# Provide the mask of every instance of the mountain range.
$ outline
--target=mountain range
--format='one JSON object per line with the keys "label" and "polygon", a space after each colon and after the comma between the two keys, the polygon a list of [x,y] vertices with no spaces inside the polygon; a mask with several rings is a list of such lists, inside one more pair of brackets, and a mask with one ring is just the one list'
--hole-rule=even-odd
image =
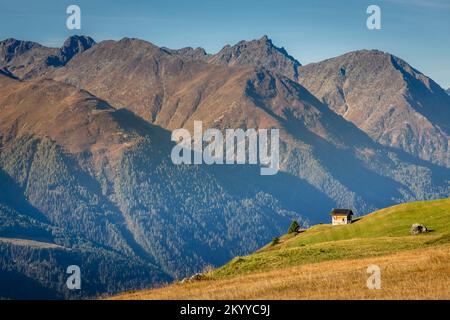
{"label": "mountain range", "polygon": [[[59,48],[49,48],[33,42],[8,39],[0,42],[0,241],[2,276],[26,284],[33,283],[38,296],[70,298],[95,295],[155,285],[199,271],[209,264],[220,265],[232,258],[255,250],[285,229],[294,218],[305,224],[328,222],[328,211],[334,207],[348,207],[360,214],[400,202],[448,197],[450,173],[449,141],[450,97],[438,84],[395,56],[375,50],[363,50],[304,66],[267,37],[226,46],[216,54],[209,54],[201,48],[167,49],[139,39],[108,40],[97,43],[87,36],[72,36]],[[208,128],[280,128],[280,172],[274,176],[260,176],[257,166],[176,166],[170,161],[171,131],[178,128],[192,129],[198,119]],[[89,276],[84,290],[75,293],[65,288],[65,266],[79,263]],[[0,287],[0,297],[23,297],[25,293],[17,291]],[[37,266],[32,269],[26,267],[30,260]]]}

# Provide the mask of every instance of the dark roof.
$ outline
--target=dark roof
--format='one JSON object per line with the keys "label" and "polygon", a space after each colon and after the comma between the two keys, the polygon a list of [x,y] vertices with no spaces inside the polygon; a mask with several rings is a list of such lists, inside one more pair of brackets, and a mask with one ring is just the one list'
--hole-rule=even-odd
{"label": "dark roof", "polygon": [[348,209],[344,209],[334,208],[331,212],[330,214],[332,215],[336,214],[340,214],[353,215],[353,214],[352,210]]}

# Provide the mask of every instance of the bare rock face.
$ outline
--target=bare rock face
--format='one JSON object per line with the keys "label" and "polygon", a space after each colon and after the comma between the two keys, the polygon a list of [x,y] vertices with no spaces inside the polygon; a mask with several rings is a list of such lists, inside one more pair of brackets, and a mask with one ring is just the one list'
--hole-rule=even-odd
{"label": "bare rock face", "polygon": [[71,36],[65,41],[63,45],[60,49],[57,55],[51,56],[47,59],[48,64],[52,66],[59,67],[65,65],[69,61],[76,55],[85,51],[91,48],[96,42],[90,37],[84,36]]}
{"label": "bare rock face", "polygon": [[297,70],[302,65],[296,59],[289,55],[285,49],[283,48],[276,47],[267,36],[263,36],[260,40],[242,41],[233,46],[227,45],[219,52],[211,57],[209,62],[222,65],[235,66],[235,65],[264,67],[269,70],[281,73],[293,80],[297,80],[298,76]]}
{"label": "bare rock face", "polygon": [[45,74],[54,68],[62,67],[76,55],[85,51],[93,46],[95,42],[92,38],[84,36],[72,36],[67,39],[61,48],[52,48],[46,47],[34,42],[28,41],[24,41],[13,39],[7,39],[0,42],[0,67],[5,73],[18,78],[27,80],[38,77]]}
{"label": "bare rock face", "polygon": [[22,41],[11,38],[1,41],[0,48],[1,60],[3,63],[8,62],[12,60],[17,56],[22,55],[27,52],[33,49],[33,48],[37,48],[42,47],[38,44],[33,42],[27,41]]}
{"label": "bare rock face", "polygon": [[15,79],[17,79],[9,70],[5,69],[0,69],[0,73],[1,75]]}
{"label": "bare rock face", "polygon": [[387,146],[400,149],[412,155],[446,167],[450,167],[450,142],[449,138],[450,130],[450,98],[442,88],[432,80],[413,68],[404,61],[392,55],[374,50],[363,50],[348,53],[339,57],[308,65],[299,69],[299,82],[334,111],[367,133],[373,140]]}
{"label": "bare rock face", "polygon": [[410,231],[411,235],[415,235],[428,232],[428,230],[426,226],[418,223],[416,223],[412,225]]}
{"label": "bare rock face", "polygon": [[28,41],[24,41],[13,39],[7,39],[0,42],[0,69],[4,69],[6,73],[12,74],[16,77],[21,78],[30,78],[45,73],[48,68],[47,59],[51,55],[56,55],[59,49],[46,47],[34,42]]}
{"label": "bare rock face", "polygon": [[177,55],[187,60],[195,60],[206,61],[211,55],[207,54],[205,50],[202,48],[196,48],[188,47],[180,49],[171,49],[163,47],[160,49],[172,55]]}

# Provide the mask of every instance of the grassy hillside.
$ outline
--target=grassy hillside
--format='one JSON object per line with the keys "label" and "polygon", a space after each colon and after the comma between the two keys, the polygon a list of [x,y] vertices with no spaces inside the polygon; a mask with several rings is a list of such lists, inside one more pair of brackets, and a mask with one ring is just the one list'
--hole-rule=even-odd
{"label": "grassy hillside", "polygon": [[[351,225],[333,226],[328,224],[317,225],[300,234],[290,234],[280,237],[280,243],[274,246],[270,244],[250,256],[234,258],[231,262],[213,272],[213,276],[217,277],[241,274],[258,271],[262,271],[301,264],[318,262],[330,260],[369,257],[383,255],[403,250],[414,249],[444,243],[450,243],[450,199],[402,204],[377,211],[356,220]],[[409,234],[411,225],[415,223],[421,223],[426,225],[430,232],[419,236],[413,236]]]}
{"label": "grassy hillside", "polygon": [[[283,235],[277,245],[269,244],[253,254],[243,257],[237,257],[222,267],[209,272],[204,276],[204,280],[182,284],[178,283],[165,288],[128,294],[117,297],[128,299],[229,299],[266,298],[270,299],[287,298],[422,298],[450,298],[449,288],[450,260],[450,199],[432,201],[416,202],[398,205],[377,211],[358,219],[350,225],[339,226],[317,225],[300,234]],[[370,292],[365,285],[367,277],[365,272],[368,265],[375,263],[381,266],[385,287],[376,293]],[[415,236],[409,234],[412,223],[421,223],[426,225],[430,232]]]}

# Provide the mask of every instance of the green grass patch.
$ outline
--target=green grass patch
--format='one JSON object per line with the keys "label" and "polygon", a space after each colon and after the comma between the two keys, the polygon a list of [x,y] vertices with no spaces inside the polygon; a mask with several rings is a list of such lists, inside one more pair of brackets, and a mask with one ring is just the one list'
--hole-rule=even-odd
{"label": "green grass patch", "polygon": [[[278,243],[274,245],[269,244],[255,253],[245,257],[237,257],[229,263],[213,272],[210,276],[218,278],[245,274],[310,263],[343,259],[350,259],[384,255],[402,251],[450,243],[450,199],[416,202],[399,205],[380,210],[359,219],[350,225],[337,226],[325,225],[317,225],[298,235],[290,234],[281,236]],[[420,235],[413,236],[409,234],[412,223],[420,223],[426,225],[430,232]]]}

